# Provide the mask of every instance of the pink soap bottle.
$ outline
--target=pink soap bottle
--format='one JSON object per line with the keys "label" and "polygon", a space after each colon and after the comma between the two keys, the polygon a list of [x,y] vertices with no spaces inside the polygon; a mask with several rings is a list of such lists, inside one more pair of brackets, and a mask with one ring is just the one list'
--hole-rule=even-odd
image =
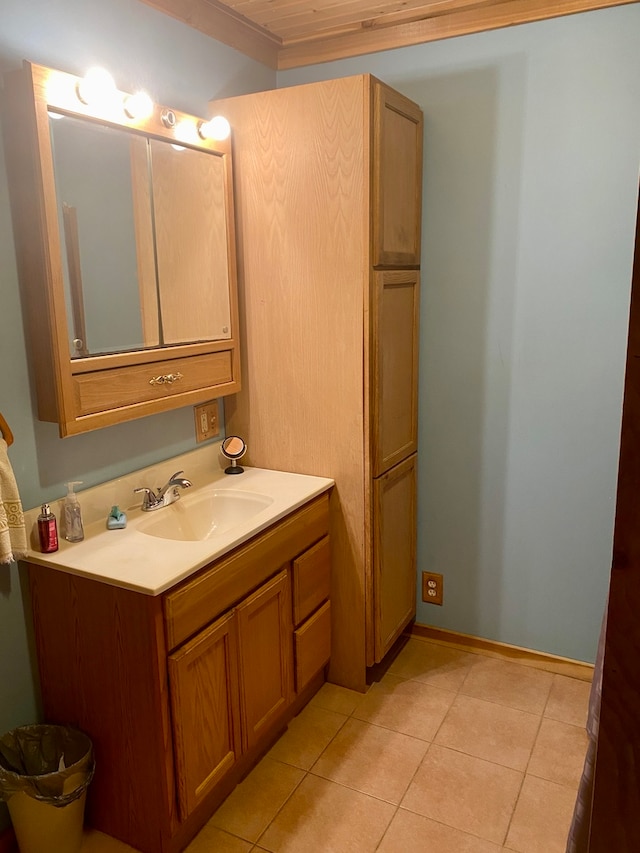
{"label": "pink soap bottle", "polygon": [[41,508],[41,512],[37,520],[40,547],[41,553],[51,553],[58,550],[58,535],[56,517],[52,512],[49,505],[45,503]]}

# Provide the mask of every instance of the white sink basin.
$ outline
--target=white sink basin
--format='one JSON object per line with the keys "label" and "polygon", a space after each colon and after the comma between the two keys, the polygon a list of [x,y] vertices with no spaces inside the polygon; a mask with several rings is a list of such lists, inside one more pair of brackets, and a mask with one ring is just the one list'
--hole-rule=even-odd
{"label": "white sink basin", "polygon": [[273,497],[253,492],[232,489],[206,489],[200,494],[188,496],[167,507],[149,513],[138,523],[137,528],[140,532],[157,538],[182,541],[201,541],[211,539],[249,520],[273,503]]}

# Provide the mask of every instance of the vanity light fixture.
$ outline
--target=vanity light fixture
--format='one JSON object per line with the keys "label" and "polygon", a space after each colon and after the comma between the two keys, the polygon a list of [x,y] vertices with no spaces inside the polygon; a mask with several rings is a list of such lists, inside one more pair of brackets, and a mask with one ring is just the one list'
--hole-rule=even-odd
{"label": "vanity light fixture", "polygon": [[132,119],[144,120],[152,115],[154,108],[153,101],[146,92],[140,91],[130,95],[126,95],[123,102],[124,110],[127,116]]}
{"label": "vanity light fixture", "polygon": [[164,127],[168,129],[174,128],[176,124],[176,116],[173,110],[168,109],[164,109],[161,114],[161,122]]}
{"label": "vanity light fixture", "polygon": [[94,106],[111,101],[117,92],[114,79],[105,69],[99,67],[95,67],[88,70],[84,77],[79,80],[76,86],[76,93],[78,98],[83,104]]}
{"label": "vanity light fixture", "polygon": [[152,125],[155,124],[158,135],[163,136],[178,150],[183,150],[184,146],[189,146],[217,150],[216,142],[224,142],[230,135],[230,123],[221,115],[208,120],[179,112],[155,103],[146,92],[138,91],[131,93],[117,89],[113,76],[105,69],[100,67],[92,67],[82,78],[48,68],[46,78],[47,102],[50,107],[49,114],[54,118],[78,114],[112,123],[117,126],[133,127],[153,133]]}
{"label": "vanity light fixture", "polygon": [[227,139],[231,131],[231,127],[228,121],[225,117],[218,115],[207,121],[198,123],[198,133],[201,138],[206,140],[209,139],[219,141]]}

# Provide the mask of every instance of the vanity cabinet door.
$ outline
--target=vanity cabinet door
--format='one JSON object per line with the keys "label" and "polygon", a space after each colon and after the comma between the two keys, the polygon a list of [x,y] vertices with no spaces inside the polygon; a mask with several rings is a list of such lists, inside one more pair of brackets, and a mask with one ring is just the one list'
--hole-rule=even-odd
{"label": "vanity cabinet door", "polygon": [[374,587],[374,645],[375,661],[380,662],[416,612],[416,467],[417,455],[413,455],[373,481],[374,507],[373,528],[375,532],[373,545]]}
{"label": "vanity cabinet door", "polygon": [[241,752],[238,678],[237,615],[232,611],[211,625],[171,655],[168,659],[178,796],[181,820],[185,820],[231,768]]}
{"label": "vanity cabinet door", "polygon": [[249,749],[271,728],[273,723],[290,703],[292,694],[292,643],[291,596],[288,572],[283,570],[244,601],[237,608],[239,639],[240,685],[240,701],[243,735],[243,749]]}
{"label": "vanity cabinet door", "polygon": [[373,242],[373,267],[416,267],[420,266],[423,116],[420,108],[407,98],[376,80],[372,88],[373,114],[373,174],[371,218]]}

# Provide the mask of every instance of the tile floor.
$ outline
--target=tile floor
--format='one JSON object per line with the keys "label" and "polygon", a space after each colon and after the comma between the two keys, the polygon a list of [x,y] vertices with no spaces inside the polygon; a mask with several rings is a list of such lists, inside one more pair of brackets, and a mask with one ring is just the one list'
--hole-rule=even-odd
{"label": "tile floor", "polygon": [[[326,683],[260,763],[223,804],[188,848],[186,853],[317,853],[418,853],[563,853],[587,743],[585,730],[589,685],[585,682],[484,655],[466,653],[416,638],[409,640],[380,681],[373,684],[365,695]],[[88,831],[82,853],[127,853],[132,849],[97,832]]]}

